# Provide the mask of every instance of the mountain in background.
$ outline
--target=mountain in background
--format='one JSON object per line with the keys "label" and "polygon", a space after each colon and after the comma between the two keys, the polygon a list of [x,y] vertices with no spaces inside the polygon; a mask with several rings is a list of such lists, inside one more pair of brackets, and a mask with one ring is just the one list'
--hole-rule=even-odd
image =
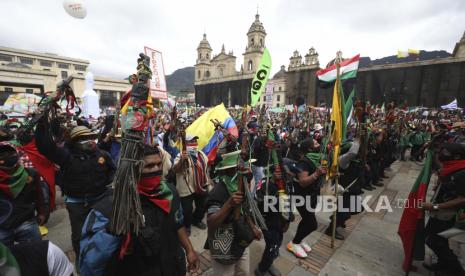
{"label": "mountain in background", "polygon": [[169,92],[177,96],[181,96],[186,94],[190,92],[194,92],[194,78],[195,74],[194,67],[187,67],[178,69],[171,74],[166,76],[167,87]]}
{"label": "mountain in background", "polygon": [[378,59],[373,60],[369,57],[361,57],[359,66],[360,68],[367,67],[374,65],[394,64],[401,63],[416,61],[431,60],[431,59],[452,57],[452,55],[444,50],[436,51],[427,51],[421,50],[419,55],[411,55],[405,58],[399,58],[395,55],[385,57]]}

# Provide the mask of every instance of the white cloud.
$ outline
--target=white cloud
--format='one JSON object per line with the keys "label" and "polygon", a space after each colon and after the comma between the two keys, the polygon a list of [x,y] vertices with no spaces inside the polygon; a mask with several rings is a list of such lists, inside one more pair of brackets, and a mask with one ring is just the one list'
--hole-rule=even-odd
{"label": "white cloud", "polygon": [[312,45],[319,51],[321,64],[325,64],[334,57],[337,50],[342,50],[346,57],[359,54],[376,58],[395,54],[398,49],[446,50],[450,52],[465,30],[465,2],[460,0],[437,1],[415,0],[380,0],[326,1],[304,0],[258,0],[254,1],[184,0],[157,1],[151,0],[84,0],[89,15],[83,20],[74,19],[66,14],[60,0],[1,0],[0,5],[2,12],[0,19],[0,45],[87,59],[91,62],[91,69],[98,75],[108,75],[123,78],[134,72],[138,52],[146,45],[163,52],[166,70],[168,74],[179,68],[194,65],[196,56],[196,48],[205,29],[214,53],[218,53],[224,43],[227,51],[233,50],[238,63],[242,63],[242,55],[247,42],[246,33],[253,21],[258,3],[261,20],[267,32],[266,44],[272,54],[274,71],[278,71],[281,64],[287,65],[292,52],[296,49],[304,55]]}

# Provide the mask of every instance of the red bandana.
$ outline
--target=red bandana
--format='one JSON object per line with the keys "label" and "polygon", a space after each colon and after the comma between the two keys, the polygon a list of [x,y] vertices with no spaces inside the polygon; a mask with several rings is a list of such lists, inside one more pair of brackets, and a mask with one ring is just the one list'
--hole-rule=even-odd
{"label": "red bandana", "polygon": [[450,175],[450,174],[462,169],[465,169],[465,160],[450,160],[452,161],[447,161],[443,162],[443,167],[439,172],[439,176],[442,177]]}
{"label": "red bandana", "polygon": [[138,193],[145,196],[153,203],[157,206],[161,208],[165,213],[169,213],[171,209],[171,203],[173,196],[171,191],[167,185],[163,182],[161,182],[161,176],[153,176],[151,177],[142,177],[139,182],[137,186]]}

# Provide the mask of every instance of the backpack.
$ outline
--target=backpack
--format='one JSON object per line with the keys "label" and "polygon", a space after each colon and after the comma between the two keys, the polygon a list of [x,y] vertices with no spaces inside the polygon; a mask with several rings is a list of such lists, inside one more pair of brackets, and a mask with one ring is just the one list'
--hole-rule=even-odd
{"label": "backpack", "polygon": [[88,215],[83,226],[80,243],[80,252],[79,261],[80,275],[85,276],[103,275],[108,264],[111,258],[117,253],[121,243],[122,237],[113,235],[106,230],[110,222],[109,218],[111,213],[111,196],[107,196],[95,205]]}

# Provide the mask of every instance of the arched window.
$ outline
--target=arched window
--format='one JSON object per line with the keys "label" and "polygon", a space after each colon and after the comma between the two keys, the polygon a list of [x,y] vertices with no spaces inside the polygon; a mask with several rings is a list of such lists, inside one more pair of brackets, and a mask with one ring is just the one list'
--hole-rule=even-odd
{"label": "arched window", "polygon": [[207,78],[210,77],[210,72],[207,70],[205,74],[206,79]]}
{"label": "arched window", "polygon": [[209,58],[209,54],[207,52],[206,57],[208,60]]}
{"label": "arched window", "polygon": [[249,44],[254,45],[254,39],[252,37],[251,42],[251,43]]}
{"label": "arched window", "polygon": [[260,39],[260,46],[263,46],[263,41],[264,40]]}
{"label": "arched window", "polygon": [[220,68],[219,70],[220,74],[220,76],[223,76],[223,72],[224,74],[223,69],[224,68]]}
{"label": "arched window", "polygon": [[202,78],[201,77],[201,71],[199,69],[198,74],[198,79]]}
{"label": "arched window", "polygon": [[199,54],[199,59],[203,58],[202,57],[202,54],[200,52]]}
{"label": "arched window", "polygon": [[253,66],[253,64],[251,60],[249,60],[248,65],[248,70],[251,71]]}

